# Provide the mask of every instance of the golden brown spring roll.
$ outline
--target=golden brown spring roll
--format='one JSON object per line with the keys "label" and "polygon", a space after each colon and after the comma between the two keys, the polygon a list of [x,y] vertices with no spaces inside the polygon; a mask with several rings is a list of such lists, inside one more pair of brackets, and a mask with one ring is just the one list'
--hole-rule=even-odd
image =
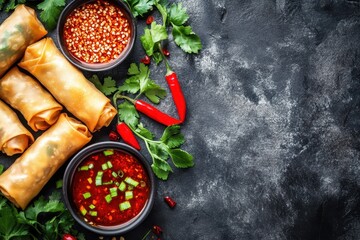
{"label": "golden brown spring roll", "polygon": [[87,80],[80,70],[76,68],[69,62],[65,58],[55,45],[51,38],[45,38],[31,45],[26,49],[25,54],[19,65],[37,78],[59,102],[67,108],[71,113],[88,126],[89,130],[93,132],[100,129],[104,126],[108,126],[116,114],[116,110],[111,104],[110,100],[97,89],[92,83]]}
{"label": "golden brown spring roll", "polygon": [[14,11],[0,26],[0,76],[2,76],[15,62],[21,58],[24,53],[27,46],[35,42],[47,34],[46,30],[42,24],[38,19],[34,10],[34,9],[27,7],[24,5],[18,5]]}
{"label": "golden brown spring roll", "polygon": [[57,122],[41,135],[27,151],[14,162],[0,177],[0,191],[11,201],[18,207],[25,209],[29,203],[41,190],[53,175],[66,160],[91,140],[92,136],[85,125],[63,113],[60,116]]}
{"label": "golden brown spring roll", "polygon": [[33,135],[25,128],[14,111],[8,106],[4,102],[0,101],[0,150],[9,156],[20,153],[24,152],[25,148],[26,150],[30,144],[33,143],[34,139]]}
{"label": "golden brown spring roll", "polygon": [[21,71],[15,66],[0,79],[0,98],[16,109],[19,110],[27,121],[29,125],[34,131],[45,130],[56,122],[63,108],[51,95],[51,94],[44,89],[39,82]]}

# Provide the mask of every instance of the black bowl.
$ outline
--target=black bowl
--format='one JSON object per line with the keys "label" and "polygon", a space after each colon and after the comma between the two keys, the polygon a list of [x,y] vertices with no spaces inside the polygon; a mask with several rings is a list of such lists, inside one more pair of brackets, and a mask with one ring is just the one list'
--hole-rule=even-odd
{"label": "black bowl", "polygon": [[65,7],[60,15],[57,25],[57,38],[59,47],[64,56],[74,65],[83,70],[88,71],[103,71],[111,69],[119,65],[126,59],[133,49],[136,38],[136,19],[135,19],[126,3],[121,0],[106,0],[109,2],[122,9],[125,16],[128,20],[130,24],[129,25],[131,31],[130,40],[125,48],[122,52],[117,58],[106,63],[87,63],[73,56],[73,55],[67,48],[64,42],[64,27],[66,20],[71,13],[78,7],[82,5],[87,3],[96,2],[96,0],[74,0]]}
{"label": "black bowl", "polygon": [[[154,203],[155,191],[155,179],[150,166],[145,157],[138,151],[129,145],[117,142],[110,141],[106,141],[93,144],[83,149],[75,155],[69,163],[65,171],[63,179],[63,191],[65,203],[72,216],[84,228],[100,235],[106,235],[108,236],[122,234],[131,230],[138,226],[147,216],[150,212]],[[103,151],[108,149],[112,149],[122,151],[132,155],[141,163],[148,175],[150,184],[150,191],[149,198],[143,209],[137,216],[125,223],[115,226],[98,226],[89,224],[79,212],[76,207],[73,201],[72,190],[72,181],[75,173],[78,169],[81,163],[89,156],[95,153]]]}

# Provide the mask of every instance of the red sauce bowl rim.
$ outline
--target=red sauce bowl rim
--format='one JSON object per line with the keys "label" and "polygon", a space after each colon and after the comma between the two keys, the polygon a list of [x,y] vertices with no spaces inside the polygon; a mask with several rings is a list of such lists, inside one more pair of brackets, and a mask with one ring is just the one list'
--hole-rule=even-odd
{"label": "red sauce bowl rim", "polygon": [[63,35],[64,31],[64,27],[67,17],[78,7],[85,4],[98,1],[96,0],[88,0],[84,1],[80,0],[74,0],[65,6],[59,17],[56,30],[57,36],[57,42],[60,50],[67,60],[77,67],[83,70],[88,71],[104,71],[109,70],[117,66],[123,62],[129,55],[132,51],[135,44],[136,38],[137,28],[136,19],[131,12],[128,6],[121,0],[106,0],[111,3],[112,3],[116,6],[125,11],[123,11],[130,23],[131,29],[131,35],[130,40],[123,52],[116,59],[106,63],[87,63],[80,60],[72,55],[68,50],[65,45]]}
{"label": "red sauce bowl rim", "polygon": [[[155,193],[155,178],[153,174],[149,163],[143,155],[137,150],[129,145],[117,142],[107,141],[95,143],[86,147],[78,152],[70,161],[65,170],[63,180],[63,192],[65,204],[71,214],[78,224],[84,228],[100,235],[112,235],[123,234],[133,229],[146,219],[152,208],[154,203]],[[150,191],[149,198],[142,211],[134,218],[122,224],[114,226],[95,226],[86,222],[80,214],[72,200],[72,180],[75,174],[75,172],[83,161],[89,156],[93,154],[106,149],[111,149],[123,151],[132,155],[141,163],[149,177],[150,185]]]}

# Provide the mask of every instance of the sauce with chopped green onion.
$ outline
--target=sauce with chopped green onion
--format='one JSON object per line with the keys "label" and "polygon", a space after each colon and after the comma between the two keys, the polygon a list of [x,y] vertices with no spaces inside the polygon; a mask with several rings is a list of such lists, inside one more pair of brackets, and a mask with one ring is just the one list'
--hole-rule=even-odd
{"label": "sauce with chopped green onion", "polygon": [[125,152],[116,150],[109,149],[92,155],[83,161],[74,175],[72,189],[74,202],[80,214],[84,217],[86,221],[93,225],[104,226],[112,226],[124,223],[136,217],[142,210],[145,206],[149,198],[150,192],[150,185],[149,178],[142,164],[133,156]]}

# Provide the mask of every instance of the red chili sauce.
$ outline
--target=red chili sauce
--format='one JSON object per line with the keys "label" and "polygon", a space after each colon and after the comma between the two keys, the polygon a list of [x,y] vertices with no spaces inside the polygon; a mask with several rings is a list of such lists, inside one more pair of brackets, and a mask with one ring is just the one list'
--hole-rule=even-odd
{"label": "red chili sauce", "polygon": [[130,23],[123,12],[123,10],[111,3],[103,0],[92,2],[77,7],[67,18],[64,27],[64,39],[65,45],[71,54],[76,58],[87,63],[106,63],[117,58],[124,50],[130,41],[131,31]]}
{"label": "red chili sauce", "polygon": [[72,192],[75,204],[80,213],[89,224],[100,226],[115,226],[126,222],[137,216],[142,210],[149,199],[150,189],[150,184],[148,176],[142,164],[133,156],[125,152],[111,149],[99,152],[92,155],[86,158],[75,173],[72,186]]}

